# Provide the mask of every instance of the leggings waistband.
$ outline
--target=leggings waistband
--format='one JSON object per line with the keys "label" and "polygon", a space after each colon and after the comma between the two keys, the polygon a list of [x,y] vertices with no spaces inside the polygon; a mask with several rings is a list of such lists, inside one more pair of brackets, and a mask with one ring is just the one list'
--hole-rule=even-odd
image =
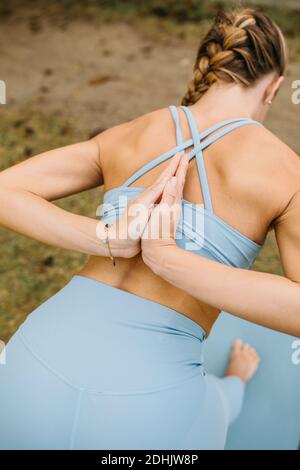
{"label": "leggings waistband", "polygon": [[[144,298],[132,293],[91,278],[78,274],[73,276],[71,281],[74,285],[78,281],[78,286],[85,284],[88,288],[90,293],[99,291],[99,294],[111,292],[111,296],[115,296],[121,303],[123,298],[129,302],[133,302],[135,308],[138,303],[142,309],[138,311],[138,315],[147,318],[150,314],[152,319],[157,318],[161,320],[166,319],[171,324],[179,328],[182,327],[197,337],[200,341],[204,341],[206,337],[205,330],[200,325],[190,318],[183,314],[171,308],[149,299]],[[120,310],[114,312],[114,315],[124,316],[124,313],[120,304]],[[126,312],[128,318],[133,312]]]}

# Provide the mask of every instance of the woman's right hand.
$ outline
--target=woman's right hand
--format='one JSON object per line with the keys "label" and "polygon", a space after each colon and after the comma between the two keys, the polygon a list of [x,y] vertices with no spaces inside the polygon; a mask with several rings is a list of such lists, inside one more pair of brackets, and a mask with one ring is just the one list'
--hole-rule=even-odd
{"label": "woman's right hand", "polygon": [[166,184],[171,177],[175,174],[181,157],[180,153],[176,153],[172,158],[169,164],[156,180],[148,187],[129,202],[121,218],[114,224],[110,226],[108,234],[110,250],[114,257],[130,258],[136,256],[141,250],[141,237],[146,226],[155,203],[158,202],[164,190]]}

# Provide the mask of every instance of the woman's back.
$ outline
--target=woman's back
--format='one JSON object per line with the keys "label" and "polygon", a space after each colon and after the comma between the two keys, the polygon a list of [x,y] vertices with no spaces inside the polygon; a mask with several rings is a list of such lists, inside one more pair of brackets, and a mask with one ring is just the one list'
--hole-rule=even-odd
{"label": "woman's back", "polygon": [[[218,139],[203,151],[203,155],[214,215],[236,232],[258,245],[262,245],[271,223],[283,212],[295,192],[300,173],[300,163],[298,157],[284,144],[265,128],[256,124],[238,128]],[[159,156],[176,146],[176,139],[174,123],[169,108],[162,108],[110,129],[99,135],[100,155],[106,192],[123,185],[126,180],[139,169]],[[217,316],[217,311],[202,303],[158,277],[144,263],[139,255],[131,259],[118,259],[118,269],[113,268],[105,257],[92,257],[80,273],[149,299],[159,302],[185,314],[199,323],[208,332]],[[184,190],[184,199],[197,204],[203,204],[203,197],[195,157],[190,162]],[[204,131],[224,119],[240,117],[209,111],[199,102],[196,106],[188,107],[193,113],[199,133]],[[168,163],[167,159],[133,182],[132,187],[141,188],[150,185]],[[184,142],[191,139],[191,132],[183,109],[178,108],[179,122]]]}

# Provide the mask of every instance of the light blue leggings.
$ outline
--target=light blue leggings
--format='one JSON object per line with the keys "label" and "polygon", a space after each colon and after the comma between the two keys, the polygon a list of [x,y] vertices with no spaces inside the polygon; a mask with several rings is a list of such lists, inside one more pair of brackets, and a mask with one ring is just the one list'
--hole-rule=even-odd
{"label": "light blue leggings", "polygon": [[76,275],[62,289],[32,312],[11,339],[6,347],[6,365],[0,364],[0,449],[224,449],[228,425],[238,416],[243,401],[244,385],[238,377],[217,378],[204,372],[202,353],[205,333],[198,324],[184,315],[164,306],[80,275]]}

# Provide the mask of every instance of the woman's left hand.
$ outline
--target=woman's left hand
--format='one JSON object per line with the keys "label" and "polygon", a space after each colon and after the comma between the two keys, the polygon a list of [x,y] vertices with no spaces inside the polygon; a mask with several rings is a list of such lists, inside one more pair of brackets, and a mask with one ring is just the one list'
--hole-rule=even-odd
{"label": "woman's left hand", "polygon": [[182,157],[177,169],[176,174],[167,181],[160,201],[152,210],[147,224],[141,238],[141,254],[144,262],[150,267],[152,271],[158,274],[165,261],[168,251],[176,246],[176,232],[181,212],[181,203],[183,195],[183,190],[189,162],[189,154],[184,153]]}

